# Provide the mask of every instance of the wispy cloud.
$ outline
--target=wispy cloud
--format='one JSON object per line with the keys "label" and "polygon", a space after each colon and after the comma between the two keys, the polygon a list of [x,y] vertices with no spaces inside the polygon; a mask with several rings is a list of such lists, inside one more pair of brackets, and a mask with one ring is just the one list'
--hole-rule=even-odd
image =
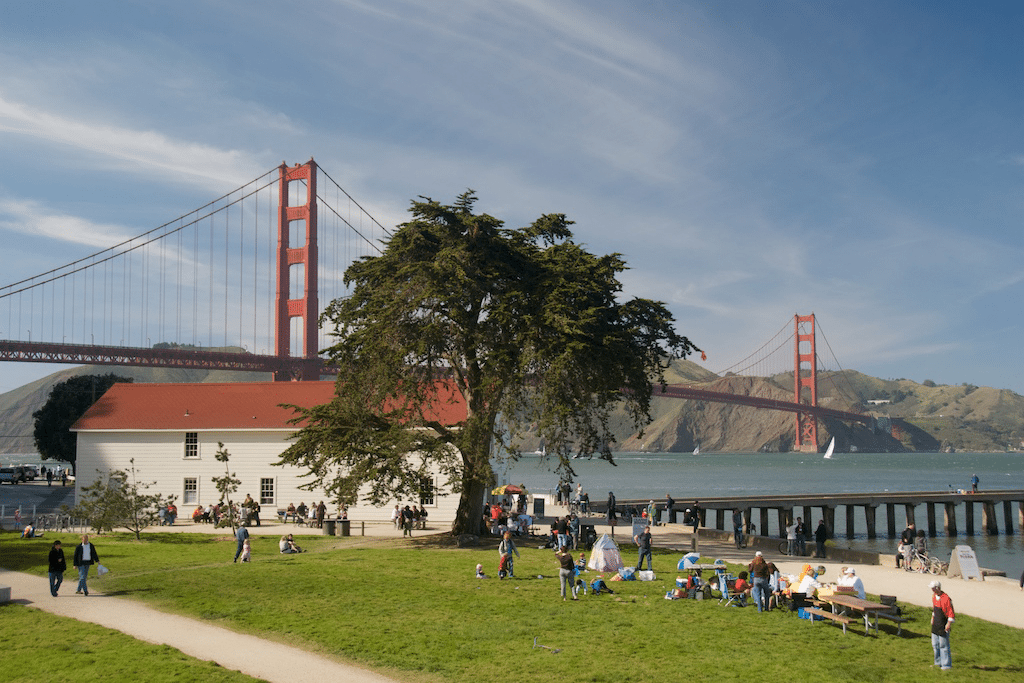
{"label": "wispy cloud", "polygon": [[177,140],[154,130],[139,130],[102,124],[92,121],[75,119],[25,105],[0,96],[0,132],[34,137],[46,144],[68,146],[121,162],[124,168],[136,172],[141,168],[156,175],[165,176],[177,181],[207,184],[212,180],[229,185],[239,185],[251,179],[254,160],[248,153],[236,150],[224,150],[199,143]]}
{"label": "wispy cloud", "polygon": [[15,232],[34,237],[42,237],[59,241],[85,245],[96,248],[106,248],[126,240],[130,235],[123,226],[96,223],[80,217],[54,212],[37,202],[29,200],[0,200],[0,229]]}

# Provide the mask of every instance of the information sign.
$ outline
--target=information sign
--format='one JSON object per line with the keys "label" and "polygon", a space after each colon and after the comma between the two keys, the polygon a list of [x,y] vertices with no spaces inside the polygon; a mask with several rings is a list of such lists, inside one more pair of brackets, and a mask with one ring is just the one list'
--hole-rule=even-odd
{"label": "information sign", "polygon": [[971,547],[966,545],[958,545],[952,550],[947,576],[951,578],[960,577],[966,580],[970,579],[985,580],[980,570],[975,553]]}

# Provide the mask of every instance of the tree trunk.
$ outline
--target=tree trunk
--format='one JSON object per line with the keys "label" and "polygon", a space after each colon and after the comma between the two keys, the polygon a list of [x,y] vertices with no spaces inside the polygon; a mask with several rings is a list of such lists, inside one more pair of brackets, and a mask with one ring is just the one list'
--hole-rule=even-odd
{"label": "tree trunk", "polygon": [[462,492],[458,509],[452,527],[452,535],[469,534],[479,535],[483,533],[482,517],[483,513],[483,502],[486,491],[486,484],[476,480],[466,481]]}

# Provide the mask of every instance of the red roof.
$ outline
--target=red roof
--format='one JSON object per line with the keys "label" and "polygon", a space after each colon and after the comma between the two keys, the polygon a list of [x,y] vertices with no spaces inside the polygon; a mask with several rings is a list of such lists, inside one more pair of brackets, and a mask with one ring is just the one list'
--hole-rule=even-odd
{"label": "red roof", "polygon": [[[168,430],[177,431],[298,429],[297,425],[287,424],[296,415],[291,409],[281,408],[280,403],[309,407],[328,403],[334,395],[334,382],[310,382],[210,383],[123,383],[114,385],[71,427],[72,431],[117,430]],[[455,392],[456,401],[441,401],[434,417],[444,424],[454,425],[466,418],[466,408],[460,396]],[[452,396],[450,386],[445,394]]]}

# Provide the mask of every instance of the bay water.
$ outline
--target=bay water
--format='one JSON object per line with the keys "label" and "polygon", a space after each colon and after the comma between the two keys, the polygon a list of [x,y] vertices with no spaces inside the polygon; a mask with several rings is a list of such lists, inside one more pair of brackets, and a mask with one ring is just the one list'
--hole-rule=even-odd
{"label": "bay water", "polygon": [[[636,499],[662,501],[670,493],[680,509],[702,497],[755,495],[927,492],[969,489],[972,475],[977,474],[980,480],[979,490],[1024,490],[1024,453],[838,453],[829,461],[820,454],[794,453],[614,453],[615,466],[598,459],[572,459],[573,485],[580,482],[593,501],[605,501],[610,490],[621,500]],[[1018,523],[1018,503],[1013,504],[1013,534],[1006,534],[1001,504],[996,506],[1000,535],[991,537],[982,530],[980,507],[975,507],[975,536],[965,536],[965,505],[957,505],[959,536],[950,538],[941,531],[942,507],[937,510],[938,537],[928,539],[930,553],[948,560],[954,545],[972,545],[981,566],[1004,571],[1016,579],[1024,568],[1024,538]],[[531,493],[553,493],[558,483],[556,458],[529,453],[513,463],[495,463],[499,483],[524,484]],[[897,540],[886,537],[885,506],[878,508],[875,540],[868,540],[863,508],[854,508],[854,538],[846,539],[846,506],[838,506],[835,516],[835,545],[894,554]],[[907,524],[903,505],[895,506],[897,533]],[[917,528],[927,530],[925,508],[922,504],[915,511]],[[768,534],[778,536],[777,515],[771,513]],[[813,528],[819,519],[805,521]]]}

